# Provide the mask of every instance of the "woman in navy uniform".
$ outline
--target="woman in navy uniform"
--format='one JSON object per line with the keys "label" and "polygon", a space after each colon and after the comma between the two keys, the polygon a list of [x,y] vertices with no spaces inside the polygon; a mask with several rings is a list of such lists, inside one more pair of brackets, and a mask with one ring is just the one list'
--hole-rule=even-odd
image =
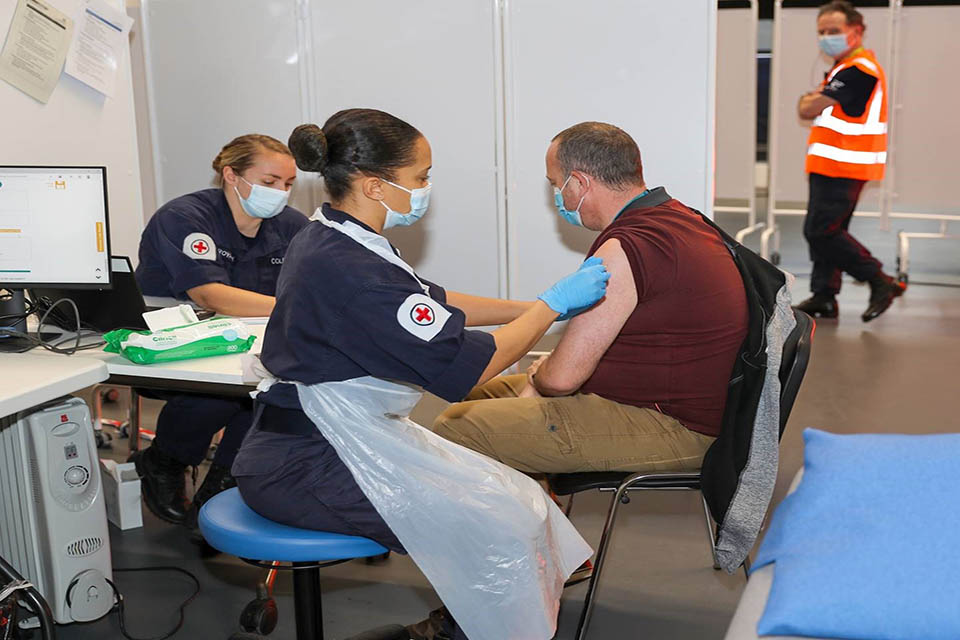
{"label": "woman in navy uniform", "polygon": [[[219,186],[178,197],[161,207],[147,224],[141,239],[136,277],[144,295],[188,300],[220,314],[236,316],[269,316],[274,306],[277,281],[290,241],[308,223],[304,214],[286,205],[297,170],[290,150],[281,142],[266,135],[250,134],[236,138],[224,146],[212,163]],[[130,456],[143,480],[143,495],[148,508],[161,519],[195,528],[197,510],[204,501],[234,484],[229,470],[252,420],[250,399],[186,394],[163,394],[167,402],[158,417],[156,437],[151,446]],[[205,456],[215,432],[226,428],[208,473],[194,497],[192,510],[186,503],[184,474],[187,466],[197,466]]]}
{"label": "woman in navy uniform", "polygon": [[[255,421],[232,468],[245,503],[265,517],[293,526],[369,537],[400,553],[402,545],[375,509],[336,452],[302,409],[294,382],[310,385],[372,376],[416,385],[451,402],[462,399],[473,387],[493,377],[526,354],[560,315],[587,308],[602,297],[609,276],[599,259],[587,263],[531,303],[483,298],[447,291],[421,277],[405,264],[381,232],[391,226],[412,224],[424,214],[429,203],[431,156],[429,143],[417,129],[386,112],[354,108],[334,114],[321,129],[314,125],[300,125],[288,141],[300,169],[322,173],[330,199],[290,245],[277,288],[277,303],[266,333],[260,362],[278,382],[258,395]],[[504,325],[491,333],[467,330],[466,325]],[[446,633],[458,637],[448,619]]]}

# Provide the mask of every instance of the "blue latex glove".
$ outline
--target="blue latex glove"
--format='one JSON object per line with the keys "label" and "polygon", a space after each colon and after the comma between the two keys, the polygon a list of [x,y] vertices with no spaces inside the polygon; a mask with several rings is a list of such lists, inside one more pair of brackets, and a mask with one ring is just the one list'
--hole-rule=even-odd
{"label": "blue latex glove", "polygon": [[610,276],[601,258],[591,257],[584,262],[577,271],[559,281],[542,294],[538,298],[546,303],[550,308],[563,316],[577,313],[590,307],[600,300],[606,293],[607,282]]}
{"label": "blue latex glove", "polygon": [[566,313],[562,314],[556,318],[556,322],[567,321],[585,311],[592,308],[593,304],[589,306],[581,307],[570,310]]}

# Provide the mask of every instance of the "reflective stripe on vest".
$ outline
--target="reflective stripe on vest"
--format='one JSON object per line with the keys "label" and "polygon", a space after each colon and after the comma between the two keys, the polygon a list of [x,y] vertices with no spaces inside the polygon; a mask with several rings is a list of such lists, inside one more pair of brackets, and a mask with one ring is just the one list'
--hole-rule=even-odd
{"label": "reflective stripe on vest", "polygon": [[864,52],[856,57],[838,64],[825,79],[822,86],[826,86],[839,72],[858,65],[877,78],[877,84],[868,102],[863,116],[851,117],[844,113],[840,105],[828,106],[814,119],[808,143],[806,171],[830,176],[866,180],[882,179],[887,153],[887,121],[885,87],[885,74],[870,52]]}

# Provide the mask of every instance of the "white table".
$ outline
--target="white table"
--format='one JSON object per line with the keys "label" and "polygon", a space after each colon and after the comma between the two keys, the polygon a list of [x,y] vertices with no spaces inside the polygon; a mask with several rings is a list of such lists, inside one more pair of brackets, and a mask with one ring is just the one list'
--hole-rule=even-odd
{"label": "white table", "polygon": [[30,353],[24,354],[0,354],[0,418],[4,418],[106,380],[109,376],[106,364],[95,358],[48,358]]}
{"label": "white table", "polygon": [[[140,410],[141,406],[138,389],[242,397],[246,396],[257,386],[255,381],[245,381],[242,374],[242,359],[246,354],[229,355],[146,365],[135,364],[118,354],[105,352],[102,348],[80,352],[76,355],[70,356],[55,353],[38,347],[29,352],[29,357],[54,362],[77,360],[90,361],[104,368],[106,376],[77,387],[66,393],[100,382],[130,387],[131,395],[128,419],[131,451],[139,447]],[[257,337],[249,353],[256,354],[260,352],[266,327],[265,320],[247,320],[251,333]]]}
{"label": "white table", "polygon": [[[95,359],[106,366],[109,377],[108,383],[151,389],[229,395],[245,395],[256,386],[255,382],[243,380],[241,362],[244,354],[229,355],[146,365],[135,364],[118,354],[106,352],[100,349],[79,352],[73,356],[66,356],[37,348],[28,353],[35,356],[56,360],[75,358]],[[257,337],[249,353],[258,354],[262,346],[266,324],[249,324],[250,332]],[[61,346],[67,347],[69,343]]]}

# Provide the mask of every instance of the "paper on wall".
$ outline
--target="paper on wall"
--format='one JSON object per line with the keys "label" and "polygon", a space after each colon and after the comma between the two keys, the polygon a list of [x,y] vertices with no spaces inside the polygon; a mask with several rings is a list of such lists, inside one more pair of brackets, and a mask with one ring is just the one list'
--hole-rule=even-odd
{"label": "paper on wall", "polygon": [[88,0],[81,5],[66,62],[65,72],[107,96],[113,96],[119,66],[128,47],[128,34],[134,20],[105,0]]}
{"label": "paper on wall", "polygon": [[68,16],[41,0],[19,0],[0,57],[0,77],[40,102],[46,103],[58,81],[71,40],[73,22]]}

